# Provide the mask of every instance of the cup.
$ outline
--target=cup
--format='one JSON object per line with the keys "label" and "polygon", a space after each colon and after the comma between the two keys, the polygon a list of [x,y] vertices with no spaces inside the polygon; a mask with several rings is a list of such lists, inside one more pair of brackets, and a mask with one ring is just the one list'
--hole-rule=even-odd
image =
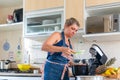
{"label": "cup", "polygon": [[33,70],[34,75],[35,74],[38,74],[40,72],[37,70]]}
{"label": "cup", "polygon": [[56,31],[60,30],[59,29],[59,26],[55,26],[54,29]]}

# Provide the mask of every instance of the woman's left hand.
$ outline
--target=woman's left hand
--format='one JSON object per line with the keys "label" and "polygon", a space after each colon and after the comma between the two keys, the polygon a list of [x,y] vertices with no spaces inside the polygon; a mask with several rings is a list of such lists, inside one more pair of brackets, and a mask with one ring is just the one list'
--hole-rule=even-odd
{"label": "woman's left hand", "polygon": [[69,61],[68,64],[69,66],[73,66],[74,64],[73,60]]}

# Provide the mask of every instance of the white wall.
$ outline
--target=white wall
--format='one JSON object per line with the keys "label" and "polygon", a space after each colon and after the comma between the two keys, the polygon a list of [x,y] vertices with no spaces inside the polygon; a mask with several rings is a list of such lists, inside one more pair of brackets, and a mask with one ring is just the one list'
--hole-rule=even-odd
{"label": "white wall", "polygon": [[92,44],[97,44],[103,51],[107,56],[109,61],[110,57],[111,58],[115,57],[117,59],[115,63],[116,64],[114,64],[111,66],[118,67],[120,66],[120,62],[119,64],[120,60],[120,48],[119,50],[120,46],[120,41],[114,41],[100,42],[85,42],[85,41],[82,37],[78,37],[71,40],[74,42],[74,49],[78,51],[81,50],[85,50],[84,54],[75,55],[75,58],[86,59],[87,59],[92,56],[91,55],[89,52],[89,48],[90,48]]}
{"label": "white wall", "polygon": [[[14,30],[12,31],[8,31],[0,32],[0,38],[1,36],[0,41],[0,60],[5,60],[9,59],[15,61],[17,62],[15,63],[21,63],[22,57],[22,55],[23,51],[22,53],[23,46],[22,48],[23,44],[22,46],[23,41],[22,43],[23,39],[22,41],[23,37],[22,36],[22,31],[20,30]],[[6,49],[5,51],[3,47],[6,42],[9,43],[10,47],[6,52]],[[20,50],[19,51],[20,51],[22,52],[18,53],[18,48],[17,49],[18,45],[20,45]]]}
{"label": "white wall", "polygon": [[[73,45],[73,49],[76,51],[84,50],[86,51],[82,54],[76,54],[75,53],[74,58],[87,59],[89,59],[91,56],[90,52],[89,54],[89,49],[93,43],[98,45],[103,51],[106,55],[107,55],[108,59],[115,57],[116,57],[117,60],[116,60],[115,64],[111,65],[117,67],[120,65],[119,61],[120,63],[120,56],[119,58],[120,54],[120,48],[119,50],[120,46],[120,41],[104,42],[85,42],[85,41],[80,35],[78,36],[79,35],[75,36],[75,37],[71,39]],[[25,46],[26,44],[25,49],[25,51],[29,51],[31,62],[31,63],[38,62],[43,62],[45,59],[47,55],[47,52],[41,51],[41,47],[42,43],[46,40],[45,39],[41,41],[36,41],[28,39],[26,39],[25,44],[26,42]],[[36,46],[39,45],[38,47]],[[25,53],[26,55],[26,52]]]}
{"label": "white wall", "polygon": [[44,40],[40,41],[36,41],[31,39],[25,38],[24,41],[25,42],[24,49],[25,47],[24,52],[25,50],[24,55],[25,55],[24,58],[24,63],[33,63],[31,64],[36,63],[43,63],[45,61],[47,54],[47,52],[41,51],[41,47]]}

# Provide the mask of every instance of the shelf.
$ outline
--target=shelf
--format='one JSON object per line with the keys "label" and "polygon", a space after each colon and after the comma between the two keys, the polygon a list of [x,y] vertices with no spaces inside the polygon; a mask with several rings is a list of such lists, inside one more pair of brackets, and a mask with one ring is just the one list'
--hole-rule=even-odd
{"label": "shelf", "polygon": [[18,30],[22,30],[22,28],[23,22],[19,22],[19,23],[5,24],[0,25],[0,32],[3,31]]}
{"label": "shelf", "polygon": [[23,0],[0,0],[0,7],[11,7],[16,6],[20,6],[20,4],[23,4]]}
{"label": "shelf", "polygon": [[87,34],[82,36],[84,37],[86,41],[90,41],[94,42],[99,41],[116,41],[120,40],[120,32],[114,32],[110,33],[106,33],[92,34]]}
{"label": "shelf", "polygon": [[87,14],[91,16],[100,15],[104,15],[116,13],[120,13],[120,2],[116,2],[118,3],[114,3],[101,5],[96,6],[86,7]]}
{"label": "shelf", "polygon": [[48,24],[40,25],[28,26],[31,27],[42,27],[53,26],[61,25],[61,23],[55,23],[53,24]]}

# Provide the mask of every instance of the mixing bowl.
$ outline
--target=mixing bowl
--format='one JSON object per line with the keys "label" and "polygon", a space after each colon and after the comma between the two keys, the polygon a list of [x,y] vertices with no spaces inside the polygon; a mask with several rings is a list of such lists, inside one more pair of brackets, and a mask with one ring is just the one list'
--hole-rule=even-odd
{"label": "mixing bowl", "polygon": [[31,67],[30,64],[17,64],[18,69],[21,71],[28,71],[30,68]]}

